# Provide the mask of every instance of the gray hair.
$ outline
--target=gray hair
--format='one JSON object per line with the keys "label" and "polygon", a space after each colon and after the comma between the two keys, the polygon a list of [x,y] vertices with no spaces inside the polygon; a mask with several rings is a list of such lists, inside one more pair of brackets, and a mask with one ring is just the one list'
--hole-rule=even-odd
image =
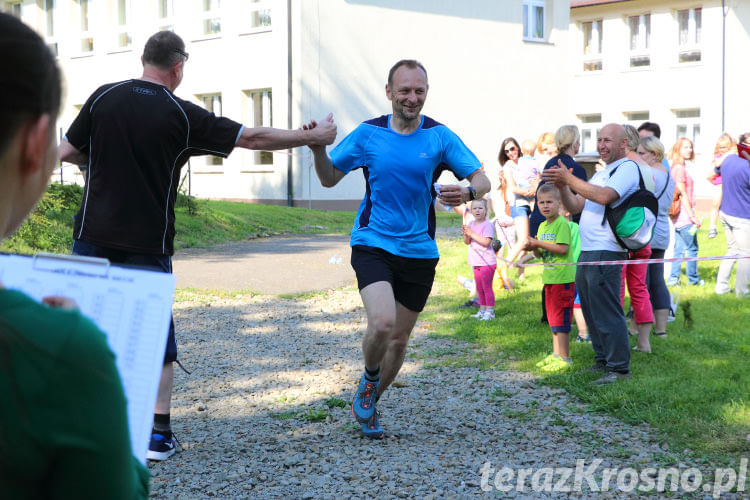
{"label": "gray hair", "polygon": [[627,124],[623,124],[623,126],[627,140],[627,146],[630,150],[635,151],[640,143],[641,141],[639,134],[637,130],[634,126]]}

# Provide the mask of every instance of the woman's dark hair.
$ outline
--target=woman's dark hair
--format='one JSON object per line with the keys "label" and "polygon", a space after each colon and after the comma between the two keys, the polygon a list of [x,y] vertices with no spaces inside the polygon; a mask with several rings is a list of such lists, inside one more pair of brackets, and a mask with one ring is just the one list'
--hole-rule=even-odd
{"label": "woman's dark hair", "polygon": [[150,37],[145,45],[143,55],[143,62],[157,67],[163,69],[169,69],[179,62],[188,60],[184,42],[180,36],[171,31],[166,30],[158,32]]}
{"label": "woman's dark hair", "polygon": [[502,141],[501,146],[498,157],[498,160],[501,166],[505,165],[509,158],[505,150],[506,145],[511,142],[515,145],[518,150],[520,156],[521,149],[519,143],[512,137],[508,137]]}
{"label": "woman's dark hair", "polygon": [[14,16],[0,13],[0,58],[3,62],[0,78],[0,93],[3,97],[3,102],[0,108],[0,155],[5,152],[11,139],[25,120],[36,118],[44,114],[51,114],[53,127],[59,111],[61,102],[61,76],[55,58],[40,36]]}

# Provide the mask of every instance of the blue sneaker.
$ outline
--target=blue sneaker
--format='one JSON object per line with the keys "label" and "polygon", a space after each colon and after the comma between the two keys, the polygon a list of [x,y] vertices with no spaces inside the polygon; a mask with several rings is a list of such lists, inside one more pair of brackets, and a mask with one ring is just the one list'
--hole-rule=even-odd
{"label": "blue sneaker", "polygon": [[375,404],[379,385],[379,381],[369,381],[363,374],[358,388],[351,405],[353,415],[358,422],[362,424],[368,423],[372,418],[375,412]]}
{"label": "blue sneaker", "polygon": [[152,433],[149,446],[147,453],[147,459],[157,461],[164,461],[175,453],[175,446],[173,437],[167,438],[164,435],[156,433]]}
{"label": "blue sneaker", "polygon": [[383,428],[379,424],[378,412],[376,410],[373,415],[368,422],[361,424],[361,428],[363,435],[371,439],[382,439],[384,436],[384,432]]}

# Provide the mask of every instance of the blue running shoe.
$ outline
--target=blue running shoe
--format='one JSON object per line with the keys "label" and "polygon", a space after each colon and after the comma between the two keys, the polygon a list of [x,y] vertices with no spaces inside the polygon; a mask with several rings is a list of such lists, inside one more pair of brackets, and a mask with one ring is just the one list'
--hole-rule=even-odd
{"label": "blue running shoe", "polygon": [[175,446],[173,437],[168,438],[161,434],[156,433],[152,433],[147,455],[147,459],[157,461],[161,461],[165,460],[175,453]]}
{"label": "blue running shoe", "polygon": [[363,375],[356,393],[352,402],[352,414],[359,423],[364,424],[368,423],[375,413],[375,404],[379,385],[379,381],[370,381]]}
{"label": "blue running shoe", "polygon": [[371,439],[382,439],[384,436],[384,432],[383,428],[379,424],[378,412],[376,410],[373,415],[368,422],[361,424],[361,428],[363,435]]}

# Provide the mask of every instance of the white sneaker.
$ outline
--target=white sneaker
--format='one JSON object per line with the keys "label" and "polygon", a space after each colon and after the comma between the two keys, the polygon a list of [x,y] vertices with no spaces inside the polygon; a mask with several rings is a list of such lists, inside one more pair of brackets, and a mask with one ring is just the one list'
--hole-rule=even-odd
{"label": "white sneaker", "polygon": [[482,318],[484,314],[484,310],[481,310],[476,313],[471,315],[470,316],[470,317],[480,319]]}
{"label": "white sneaker", "polygon": [[483,315],[478,319],[481,321],[487,321],[495,319],[495,315],[493,310],[485,310]]}
{"label": "white sneaker", "polygon": [[675,321],[679,303],[680,295],[679,293],[672,295],[670,293],[670,309],[667,322],[671,322]]}

